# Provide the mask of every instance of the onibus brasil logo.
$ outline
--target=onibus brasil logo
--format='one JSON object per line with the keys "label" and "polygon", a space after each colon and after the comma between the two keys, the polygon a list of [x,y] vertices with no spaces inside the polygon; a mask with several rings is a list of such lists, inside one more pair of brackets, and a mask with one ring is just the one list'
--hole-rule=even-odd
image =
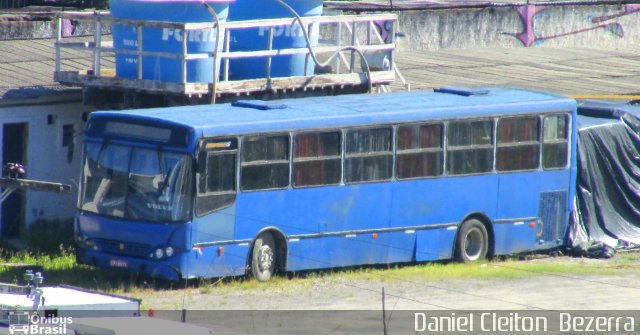
{"label": "onibus brasil logo", "polygon": [[22,312],[18,311],[19,312],[10,312],[9,319],[10,323],[9,330],[10,334],[22,334],[39,335],[54,334],[58,335],[63,334],[67,334],[67,325],[74,323],[72,317],[42,316],[35,312],[30,313],[26,311]]}

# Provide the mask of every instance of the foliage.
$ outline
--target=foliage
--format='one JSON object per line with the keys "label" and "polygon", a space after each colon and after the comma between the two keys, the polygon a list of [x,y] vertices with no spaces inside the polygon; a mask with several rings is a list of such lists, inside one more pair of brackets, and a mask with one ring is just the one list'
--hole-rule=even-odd
{"label": "foliage", "polygon": [[30,225],[27,235],[27,242],[30,250],[43,253],[54,255],[59,253],[61,249],[72,247],[74,242],[73,239],[73,219],[69,219],[65,220],[38,220]]}

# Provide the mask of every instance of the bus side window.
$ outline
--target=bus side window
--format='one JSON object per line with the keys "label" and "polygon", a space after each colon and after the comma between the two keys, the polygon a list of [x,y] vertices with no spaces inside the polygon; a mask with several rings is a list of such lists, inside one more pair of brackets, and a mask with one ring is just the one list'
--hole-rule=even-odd
{"label": "bus side window", "polygon": [[289,134],[283,134],[281,135],[249,136],[244,137],[242,149],[241,178],[242,191],[277,189],[286,188],[289,183]]}
{"label": "bus side window", "polygon": [[385,128],[365,129],[358,129],[348,130],[346,137],[346,146],[344,167],[345,183],[353,183],[371,181],[387,180],[391,179],[392,173],[393,156],[391,143],[392,135],[392,127],[383,127]]}
{"label": "bus side window", "polygon": [[196,215],[200,216],[230,205],[235,201],[236,193],[236,173],[237,151],[237,139],[234,138],[230,139],[217,139],[204,143],[203,150],[199,155],[196,179],[197,184]]}
{"label": "bus side window", "polygon": [[420,125],[407,125],[399,126],[397,132],[396,171],[398,179],[404,179],[435,176],[440,176],[443,172],[443,124],[422,124]]}
{"label": "bus side window", "polygon": [[533,170],[538,168],[540,159],[539,148],[540,148],[539,131],[539,125],[540,119],[535,116],[526,116],[524,117],[517,117],[503,118],[498,121],[497,132],[497,142],[498,144],[496,162],[496,169],[499,171]]}
{"label": "bus side window", "polygon": [[568,158],[568,134],[569,116],[565,114],[557,114],[557,115],[544,116],[543,131],[542,160],[544,169],[563,168],[567,166]]}
{"label": "bus side window", "polygon": [[452,175],[461,175],[483,173],[491,172],[493,168],[493,120],[476,120],[474,121],[453,121],[449,123],[447,131],[447,172]]}
{"label": "bus side window", "polygon": [[332,185],[339,184],[341,179],[341,133],[338,131],[314,133],[306,133],[296,134],[294,141],[293,174],[293,186],[297,187],[327,185]]}

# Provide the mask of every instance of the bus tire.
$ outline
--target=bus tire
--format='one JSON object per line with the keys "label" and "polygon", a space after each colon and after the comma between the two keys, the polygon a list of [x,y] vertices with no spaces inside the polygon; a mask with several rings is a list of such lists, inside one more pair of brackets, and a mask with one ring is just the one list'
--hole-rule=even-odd
{"label": "bus tire", "polygon": [[461,226],[456,241],[455,256],[456,260],[464,263],[468,263],[482,260],[487,257],[489,246],[489,237],[485,225],[480,221],[476,219],[468,219]]}
{"label": "bus tire", "polygon": [[253,246],[251,261],[251,273],[254,278],[260,282],[264,282],[269,280],[275,272],[276,268],[276,254],[275,243],[272,235],[267,233],[259,236],[256,239]]}

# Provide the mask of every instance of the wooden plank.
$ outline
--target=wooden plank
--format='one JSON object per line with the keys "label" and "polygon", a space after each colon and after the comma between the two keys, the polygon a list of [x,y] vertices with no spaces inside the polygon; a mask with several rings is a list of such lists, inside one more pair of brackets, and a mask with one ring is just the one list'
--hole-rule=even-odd
{"label": "wooden plank", "polygon": [[[364,85],[368,83],[365,73],[347,73],[341,74],[318,75],[310,77],[292,77],[264,79],[218,82],[218,93],[231,94],[254,92],[285,90],[294,90],[320,88],[337,87],[341,86]],[[395,76],[392,71],[377,71],[371,73],[371,80],[373,84],[386,84],[394,81]]]}
{"label": "wooden plank", "polygon": [[[348,73],[344,74],[333,74],[317,75],[309,77],[293,77],[247,80],[218,82],[217,87],[217,94],[235,94],[284,90],[298,90],[360,85],[367,85],[369,81],[364,73]],[[87,72],[71,71],[62,71],[55,74],[55,80],[66,85],[82,86],[100,88],[109,88],[132,89],[150,92],[182,94],[188,95],[195,94],[209,94],[209,84],[203,83],[178,83],[110,77],[98,77],[91,75]],[[395,75],[393,71],[372,71],[371,76],[372,85],[388,84],[394,81]]]}

